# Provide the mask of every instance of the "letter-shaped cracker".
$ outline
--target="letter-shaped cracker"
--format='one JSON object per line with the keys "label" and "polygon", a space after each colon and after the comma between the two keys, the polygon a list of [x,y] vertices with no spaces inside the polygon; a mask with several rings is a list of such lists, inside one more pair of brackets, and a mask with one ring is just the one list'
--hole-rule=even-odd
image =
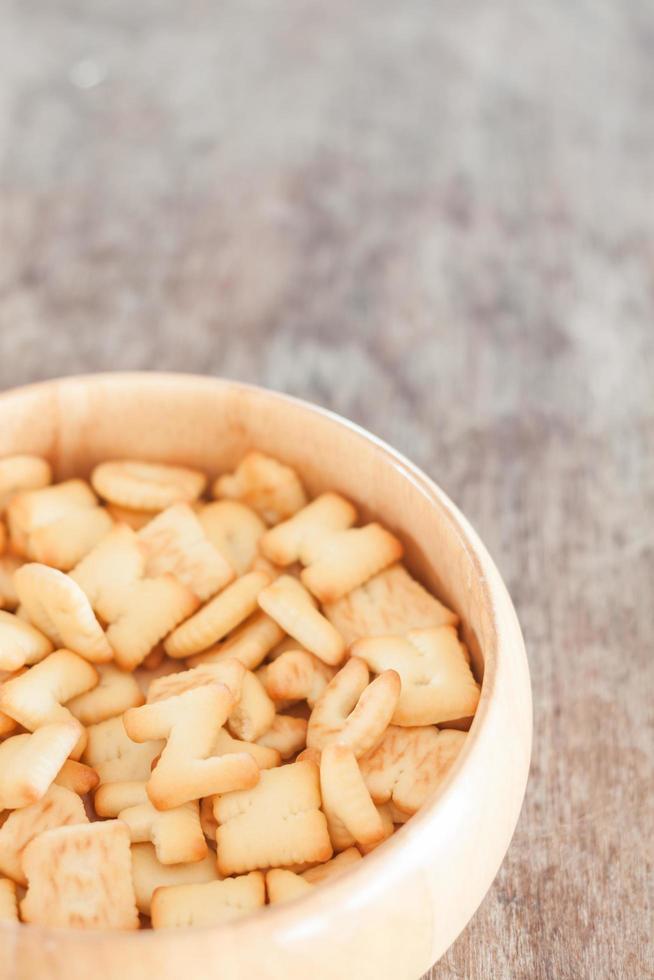
{"label": "letter-shaped cracker", "polygon": [[113,504],[133,510],[160,511],[179,502],[189,503],[199,497],[207,483],[204,473],[188,468],[140,461],[128,460],[104,462],[95,467],[91,475],[91,482],[97,494]]}
{"label": "letter-shaped cracker", "polygon": [[212,684],[185,692],[169,699],[129,710],[124,715],[125,728],[129,736],[137,742],[163,738],[167,739],[166,745],[147,785],[148,796],[157,809],[171,809],[189,801],[213,794],[253,786],[260,776],[258,766],[249,754],[233,754],[216,757],[211,755],[219,730],[225,722],[234,704],[233,696],[227,687],[221,684]]}
{"label": "letter-shaped cracker", "polygon": [[146,547],[132,530],[124,525],[118,525],[73,571],[71,576],[84,592],[97,614],[108,623],[107,640],[115,652],[116,663],[124,670],[132,670],[141,663],[158,642],[180,622],[197,609],[200,600],[189,589],[169,573],[153,578],[146,578]]}
{"label": "letter-shaped cracker", "polygon": [[2,514],[10,500],[20,491],[39,489],[46,486],[51,482],[52,476],[51,468],[48,462],[41,457],[30,455],[14,455],[0,459],[0,514]]}
{"label": "letter-shaped cracker", "polygon": [[30,669],[7,681],[0,688],[0,706],[27,729],[32,731],[44,724],[62,720],[69,720],[72,716],[65,704],[73,698],[94,688],[98,682],[98,672],[88,661],[65,648],[53,652]]}
{"label": "letter-shaped cracker", "polygon": [[208,850],[199,815],[199,802],[196,800],[188,802],[179,807],[161,812],[156,809],[149,800],[143,784],[143,801],[118,812],[118,818],[128,825],[132,843],[151,842],[155,847],[157,859],[164,865],[186,863],[200,861],[207,856]]}
{"label": "letter-shaped cracker", "polygon": [[[0,709],[30,731],[55,722],[71,720],[74,715],[63,705],[72,698],[96,687],[98,680],[97,671],[87,661],[68,650],[59,650],[52,653],[35,666],[0,686]],[[74,754],[76,758],[81,756],[87,737],[82,733]]]}
{"label": "letter-shaped cracker", "polygon": [[368,667],[360,658],[352,657],[332,679],[314,706],[308,725],[307,738],[308,747],[321,750],[333,741],[352,749],[356,757],[360,757],[378,743],[389,724],[398,702],[401,687],[399,675],[393,670],[384,671],[370,683]]}
{"label": "letter-shaped cracker", "polygon": [[315,607],[315,602],[309,592],[296,579],[289,575],[282,575],[260,592],[258,601],[262,609],[272,618],[292,637],[327,664],[336,665],[342,661],[345,653],[345,646],[340,635],[335,629]]}
{"label": "letter-shaped cracker", "polygon": [[80,737],[83,729],[75,719],[70,721],[45,725],[32,734],[20,734],[9,737],[0,743],[0,809],[14,809],[30,805],[43,797]]}
{"label": "letter-shaped cracker", "polygon": [[262,873],[256,871],[243,876],[199,884],[182,884],[156,889],[151,899],[151,918],[153,929],[192,926],[204,926],[220,924],[262,907],[265,903],[265,880]]}
{"label": "letter-shaped cracker", "polygon": [[271,727],[257,740],[258,746],[265,746],[278,751],[282,759],[286,760],[294,755],[304,748],[306,743],[307,723],[306,719],[280,714],[276,714]]}
{"label": "letter-shaped cracker", "polygon": [[237,629],[218,645],[192,657],[188,661],[191,666],[197,666],[203,663],[217,663],[227,658],[238,659],[248,670],[253,670],[261,664],[267,655],[284,637],[284,632],[276,622],[258,609]]}
{"label": "letter-shaped cracker", "polygon": [[162,638],[179,623],[194,612],[197,607],[197,600],[194,594],[169,574],[153,579],[143,579],[138,585],[120,617],[110,625],[107,631],[107,637],[114,649],[116,662],[122,669],[132,670],[139,665]]}
{"label": "letter-shaped cracker", "polygon": [[69,710],[83,725],[92,725],[121,714],[129,708],[139,706],[145,701],[138,683],[132,674],[120,670],[111,663],[104,665],[98,665],[96,669],[99,677],[98,685],[93,689],[74,698],[66,704]]}
{"label": "letter-shaped cracker", "polygon": [[262,679],[267,692],[274,701],[291,702],[305,700],[312,708],[322,695],[335,673],[334,669],[309,652],[301,650],[290,650],[284,652],[266,667]]}
{"label": "letter-shaped cracker", "polygon": [[149,916],[151,912],[151,901],[154,891],[158,888],[177,885],[199,884],[218,880],[218,873],[216,867],[215,855],[211,852],[201,861],[171,865],[162,864],[157,857],[153,845],[149,843],[132,844],[131,852],[132,860],[132,873],[137,907],[142,914]]}
{"label": "letter-shaped cracker", "polygon": [[326,745],[322,752],[320,768],[320,780],[324,811],[328,820],[330,836],[336,850],[342,850],[354,841],[367,846],[378,843],[385,835],[384,825],[366,787],[355,756],[350,748],[336,743]]}
{"label": "letter-shaped cracker", "polygon": [[248,507],[236,501],[224,500],[211,503],[202,508],[198,515],[199,520],[209,540],[239,576],[250,570],[258,554],[258,542],[266,530],[266,526],[256,513]]}
{"label": "letter-shaped cracker", "polygon": [[7,671],[14,671],[26,665],[36,663],[44,658],[53,648],[51,641],[42,633],[29,623],[6,611],[0,611],[0,670]]}
{"label": "letter-shaped cracker", "polygon": [[69,514],[46,526],[38,528],[29,535],[26,556],[32,560],[65,571],[72,569],[113,527],[113,521],[107,510],[99,505]]}
{"label": "letter-shaped cracker", "polygon": [[114,820],[52,829],[40,834],[26,847],[23,856],[23,868],[29,882],[27,894],[20,906],[23,921],[49,926],[64,927],[137,929],[139,924],[131,873],[130,839],[127,827],[121,821]]}
{"label": "letter-shaped cracker", "polygon": [[0,871],[10,877],[19,884],[26,885],[27,881],[23,871],[22,858],[24,850],[31,840],[44,831],[57,827],[76,824],[87,824],[88,820],[82,800],[74,793],[58,785],[53,784],[40,800],[30,805],[13,811],[0,829]]}
{"label": "letter-shaped cracker", "polygon": [[405,637],[383,637],[365,639],[355,642],[351,652],[366,662],[372,670],[378,673],[393,668],[400,676],[403,688],[392,720],[393,724],[411,727],[432,724],[440,724],[468,717],[475,713],[481,691],[471,672],[464,649],[453,627],[446,627],[410,630]]}
{"label": "letter-shaped cracker", "polygon": [[0,878],[0,922],[18,922],[18,911],[16,891],[16,885],[14,881],[4,878]]}
{"label": "letter-shaped cracker", "polygon": [[110,530],[113,522],[108,513],[99,506],[94,493],[85,481],[75,479],[40,489],[22,492],[13,497],[7,509],[12,547],[16,554],[67,571]]}
{"label": "letter-shaped cracker", "polygon": [[102,784],[130,781],[146,781],[150,775],[152,762],[160,754],[165,742],[161,740],[153,740],[139,744],[129,738],[125,730],[122,716],[118,716],[87,727],[87,743],[84,755],[84,761],[96,770]]}
{"label": "letter-shaped cracker", "polygon": [[183,658],[204,650],[221,639],[246,619],[257,607],[257,599],[261,591],[270,582],[270,577],[264,572],[249,572],[231,584],[222,592],[213,598],[194,615],[175,630],[165,641],[164,646],[167,654],[174,658]]}
{"label": "letter-shaped cracker", "polygon": [[301,574],[302,583],[322,602],[335,602],[353,589],[361,585],[384,568],[402,557],[403,549],[401,542],[379,524],[372,523],[364,527],[335,532],[318,539],[311,561]]}
{"label": "letter-shaped cracker", "polygon": [[30,621],[53,642],[55,646],[69,649],[92,663],[103,663],[112,659],[113,652],[84,592],[69,576],[55,569],[35,563],[28,563],[19,568],[14,575],[14,581],[19,599]]}
{"label": "letter-shaped cracker", "polygon": [[267,524],[273,525],[290,517],[307,504],[307,499],[304,489],[296,473],[293,469],[262,453],[254,451],[247,454],[238,466],[233,474],[227,474],[218,478],[213,485],[213,495],[218,498],[225,498],[239,500],[251,507],[260,515]]}
{"label": "letter-shaped cracker", "polygon": [[364,637],[403,635],[412,628],[424,628],[458,624],[458,616],[442,604],[411,576],[401,563],[395,563],[336,601],[324,605],[323,612],[341,634],[348,646]]}
{"label": "letter-shaped cracker", "polygon": [[7,517],[13,550],[19,555],[27,556],[30,537],[37,529],[46,527],[72,514],[77,514],[97,506],[97,499],[86,480],[72,479],[57,484],[16,494],[7,506]]}
{"label": "letter-shaped cracker", "polygon": [[211,684],[219,683],[225,685],[230,691],[235,702],[239,700],[246,671],[240,662],[233,659],[228,659],[216,664],[210,664],[158,677],[151,682],[148,689],[147,702],[154,703],[179,695],[191,690]]}
{"label": "letter-shaped cracker", "polygon": [[145,547],[134,532],[127,526],[118,524],[72,571],[70,576],[84,592],[96,613],[107,623],[112,623],[122,614],[140,580],[145,576],[146,554]]}
{"label": "letter-shaped cracker", "polygon": [[262,554],[277,565],[285,566],[302,559],[304,549],[316,549],[318,543],[334,532],[348,529],[354,524],[357,514],[353,505],[339,494],[328,492],[322,494],[289,519],[266,532],[260,543]]}
{"label": "letter-shaped cracker", "polygon": [[204,602],[234,579],[235,575],[231,566],[208,539],[197,516],[188,504],[176,504],[161,513],[138,532],[139,539],[146,549],[147,559],[145,573],[147,577],[156,577],[163,574],[171,574]]}
{"label": "letter-shaped cracker", "polygon": [[441,730],[431,726],[404,728],[392,725],[387,729],[378,745],[360,760],[360,767],[364,780],[375,803],[381,804],[391,801],[401,811],[409,815],[416,812],[444,779],[459,754],[466,737],[464,732],[449,729]]}
{"label": "letter-shaped cracker", "polygon": [[329,860],[332,852],[325,816],[319,809],[321,803],[318,770],[312,762],[300,762],[261,772],[258,785],[252,789],[219,796],[214,803],[214,813],[218,822],[217,838],[219,871],[225,875],[244,872],[257,868],[279,867],[299,863]]}

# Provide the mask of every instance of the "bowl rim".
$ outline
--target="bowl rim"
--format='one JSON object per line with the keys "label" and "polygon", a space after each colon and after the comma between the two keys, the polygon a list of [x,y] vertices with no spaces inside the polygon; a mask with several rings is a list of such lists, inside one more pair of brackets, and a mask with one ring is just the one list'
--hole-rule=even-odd
{"label": "bowl rim", "polygon": [[[355,892],[358,881],[364,883],[363,874],[385,867],[389,871],[411,844],[424,834],[431,815],[451,797],[468,769],[486,727],[486,720],[493,707],[502,647],[498,625],[501,610],[510,614],[515,629],[513,640],[519,640],[527,672],[525,695],[531,720],[531,687],[523,638],[512,601],[496,566],[470,522],[446,493],[424,471],[384,440],[357,423],[329,409],[296,396],[267,387],[220,376],[200,375],[190,372],[120,370],[67,375],[16,386],[0,392],[0,411],[4,402],[39,391],[100,382],[114,384],[134,383],[143,387],[192,383],[211,389],[229,389],[290,404],[303,412],[307,418],[319,416],[375,447],[431,504],[439,507],[471,562],[489,610],[492,643],[484,652],[484,673],[480,700],[463,748],[446,777],[424,805],[388,839],[358,862],[314,891],[275,906],[265,905],[265,920],[270,932],[275,930],[275,923],[287,917],[288,908],[302,906],[307,918],[347,881]],[[20,932],[27,928],[32,935],[48,939],[63,936],[85,944],[116,933],[123,942],[144,944],[154,942],[160,937],[159,931],[151,929],[124,930],[88,929],[0,921],[0,936]],[[182,936],[248,929],[254,920],[263,921],[262,909],[233,920],[211,926],[187,926],[177,932]],[[531,756],[531,721],[527,757]],[[518,807],[511,834],[521,811]],[[385,887],[391,876],[387,874],[384,880]],[[525,778],[521,801],[526,790]]]}

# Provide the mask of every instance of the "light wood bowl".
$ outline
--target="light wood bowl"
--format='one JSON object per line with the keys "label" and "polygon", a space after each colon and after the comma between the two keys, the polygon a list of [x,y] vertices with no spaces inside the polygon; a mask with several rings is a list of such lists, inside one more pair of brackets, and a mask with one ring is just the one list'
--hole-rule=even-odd
{"label": "light wood bowl", "polygon": [[331,980],[379,978],[415,980],[437,960],[465,927],[487,891],[503,859],[516,824],[526,784],[531,744],[531,692],[524,646],[515,611],[497,569],[466,519],[426,475],[375,437],[331,413],[275,393],[227,381],[192,376],[153,374],[110,374],[60,380],[10,391],[0,396],[0,456],[14,452],[41,453],[54,464],[57,478],[86,473],[101,459],[131,457],[188,464],[215,474],[230,468],[253,446],[296,466],[312,494],[330,487],[359,503],[364,515],[375,515],[403,538],[411,571],[460,614],[478,678],[483,678],[481,701],[463,752],[439,791],[412,820],[352,870],[306,897],[219,928],[130,933],[50,930],[32,926],[0,926],[0,977],[15,980],[86,980],[90,977],[148,980],[219,980]]}

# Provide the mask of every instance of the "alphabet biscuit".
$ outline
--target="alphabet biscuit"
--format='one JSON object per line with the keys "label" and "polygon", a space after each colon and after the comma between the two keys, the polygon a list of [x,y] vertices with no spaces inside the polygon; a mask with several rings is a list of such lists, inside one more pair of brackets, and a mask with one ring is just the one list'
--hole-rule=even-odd
{"label": "alphabet biscuit", "polygon": [[210,541],[192,508],[186,504],[176,504],[163,511],[138,532],[139,541],[145,546],[147,558],[145,569],[146,577],[154,578],[164,574],[171,574],[200,599],[204,602],[234,579],[235,574],[231,566]]}
{"label": "alphabet biscuit", "polygon": [[105,663],[112,659],[113,651],[93,612],[86,595],[75,581],[60,571],[38,563],[27,563],[17,570],[13,576],[19,600],[33,625],[48,637],[56,647],[69,649],[92,663]]}
{"label": "alphabet biscuit", "polygon": [[404,728],[392,725],[385,732],[380,743],[360,760],[361,773],[375,803],[385,803],[391,801],[398,810],[409,815],[417,811],[445,777],[458,756],[466,737],[464,732],[427,726]]}
{"label": "alphabet biscuit", "polygon": [[214,794],[253,786],[259,778],[259,767],[248,753],[211,756],[219,730],[226,720],[234,704],[234,698],[226,686],[217,683],[193,689],[165,700],[131,709],[123,716],[126,733],[137,742],[166,738],[166,744],[147,784],[148,797],[157,809],[171,809],[189,801]]}
{"label": "alphabet biscuit", "polygon": [[340,635],[336,630],[315,607],[315,602],[309,593],[298,580],[288,575],[282,575],[260,592],[258,599],[260,607],[288,634],[326,663],[333,666],[338,664],[344,659],[345,645]]}
{"label": "alphabet biscuit", "polygon": [[230,500],[222,500],[209,503],[200,510],[198,518],[208,539],[214,547],[232,567],[236,575],[240,576],[251,570],[254,562],[258,555],[258,544],[266,529],[266,525],[252,509],[239,502]]}
{"label": "alphabet biscuit", "polygon": [[398,703],[401,686],[399,675],[393,670],[385,670],[370,683],[369,672],[365,662],[356,657],[351,657],[329,683],[314,705],[309,721],[307,733],[307,747],[321,750],[333,741],[352,749],[356,757],[360,757],[378,743],[389,724]]}
{"label": "alphabet biscuit", "polygon": [[13,735],[0,743],[0,810],[21,808],[36,802],[44,796],[79,739],[83,729],[76,720],[72,720],[45,725],[33,733]]}
{"label": "alphabet biscuit", "polygon": [[307,499],[303,486],[294,470],[274,459],[259,452],[250,452],[242,460],[233,474],[227,474],[218,478],[213,485],[213,496],[219,498],[226,498],[243,502],[255,510],[267,524],[273,525],[290,517],[307,504]]}
{"label": "alphabet biscuit", "polygon": [[311,861],[326,861],[332,856],[332,850],[325,817],[319,808],[321,804],[318,769],[312,762],[300,762],[261,772],[259,783],[253,788],[218,796],[214,804],[214,812],[218,825],[216,838],[218,850],[218,869],[224,875],[237,874],[257,868],[281,867]]}
{"label": "alphabet biscuit", "polygon": [[235,581],[201,608],[198,612],[171,633],[164,643],[166,653],[173,658],[182,658],[203,651],[224,637],[239,625],[256,610],[258,597],[261,591],[270,581],[269,576],[261,572],[250,572]]}
{"label": "alphabet biscuit", "polygon": [[14,671],[26,665],[37,663],[53,650],[53,646],[50,640],[42,633],[27,622],[6,611],[0,611],[0,670],[7,671]]}
{"label": "alphabet biscuit", "polygon": [[357,640],[366,637],[404,635],[409,629],[457,625],[459,616],[449,610],[416,581],[400,563],[395,563],[334,602],[325,603],[323,610],[325,615],[341,634],[348,646]]}
{"label": "alphabet biscuit", "polygon": [[337,532],[319,539],[319,548],[313,560],[301,574],[302,583],[322,602],[327,603],[336,601],[365,582],[384,568],[402,557],[403,549],[401,542],[379,524],[373,523],[366,526]]}
{"label": "alphabet biscuit", "polygon": [[97,494],[111,503],[132,510],[160,511],[178,502],[190,502],[198,498],[206,485],[206,475],[190,468],[152,463],[144,461],[127,460],[106,462],[97,465],[91,475],[91,482]]}
{"label": "alphabet biscuit", "polygon": [[267,531],[263,536],[260,543],[261,553],[268,559],[277,565],[285,566],[301,560],[307,564],[307,557],[320,541],[331,533],[347,529],[355,522],[357,514],[353,505],[338,494],[329,492],[322,494],[289,519]]}
{"label": "alphabet biscuit", "polygon": [[479,702],[480,689],[472,674],[464,649],[453,626],[408,631],[405,637],[381,637],[358,640],[352,647],[352,654],[364,660],[372,670],[378,673],[388,669],[396,670],[402,681],[401,694],[392,719],[394,725],[415,726],[446,723],[473,715]]}
{"label": "alphabet biscuit", "polygon": [[262,907],[265,903],[265,880],[262,872],[253,872],[246,875],[206,883],[173,885],[156,889],[151,899],[151,918],[153,929],[189,926],[209,926],[226,922]]}

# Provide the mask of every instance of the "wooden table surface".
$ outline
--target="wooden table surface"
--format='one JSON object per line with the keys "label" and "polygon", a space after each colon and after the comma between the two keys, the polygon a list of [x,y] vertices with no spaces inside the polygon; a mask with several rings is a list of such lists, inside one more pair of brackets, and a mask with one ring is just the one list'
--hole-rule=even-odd
{"label": "wooden table surface", "polygon": [[60,0],[3,1],[0,37],[0,387],[85,370],[139,368],[206,372],[251,380],[318,401],[370,427],[431,473],[473,521],[499,564],[518,608],[528,646],[536,704],[532,778],[514,842],[494,886],[468,929],[430,974],[431,978],[642,978],[654,976],[651,887],[654,619],[654,7],[651,0],[439,0],[289,0],[282,4],[237,0]]}

